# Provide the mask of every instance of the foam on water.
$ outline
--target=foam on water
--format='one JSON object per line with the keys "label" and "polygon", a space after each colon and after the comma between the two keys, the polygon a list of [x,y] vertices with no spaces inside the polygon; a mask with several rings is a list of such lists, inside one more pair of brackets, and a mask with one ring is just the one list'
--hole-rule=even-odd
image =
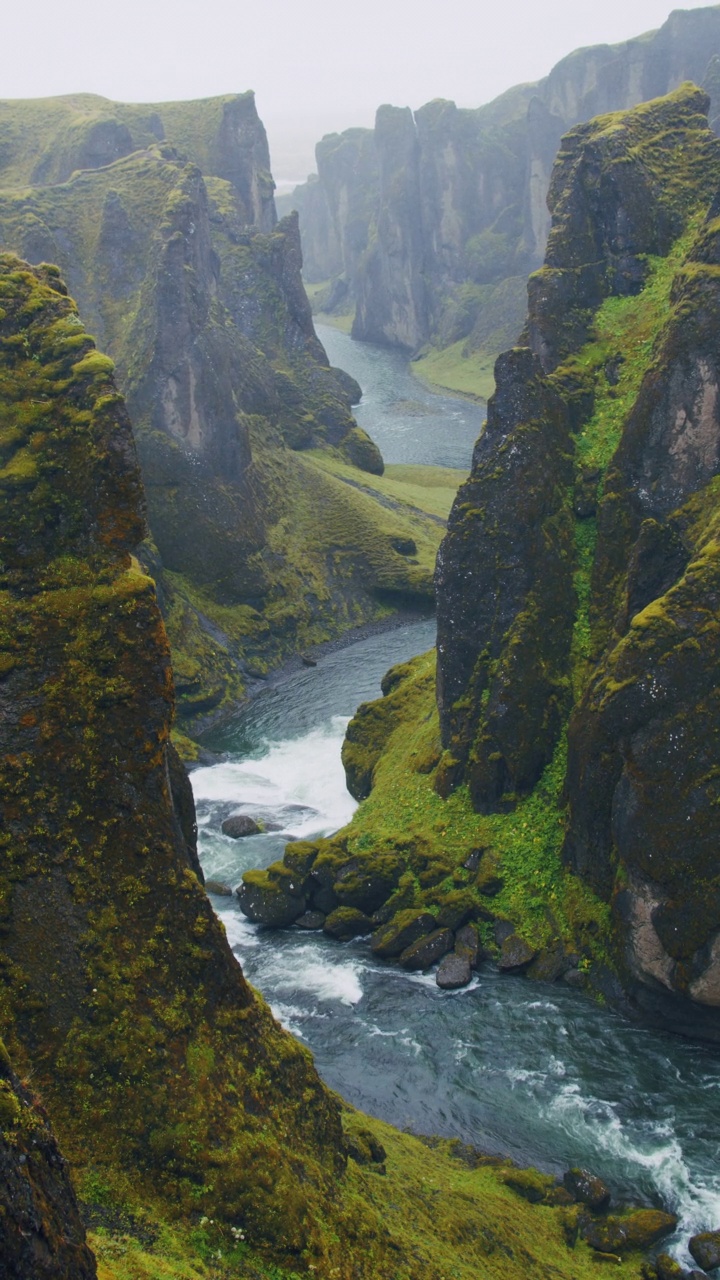
{"label": "foam on water", "polygon": [[336,1000],[346,1005],[355,1005],[362,999],[363,989],[360,981],[361,965],[358,960],[330,962],[326,956],[321,957],[312,943],[292,947],[292,951],[269,952],[264,958],[260,970],[265,988],[277,992],[308,992],[321,1000],[330,1001]]}
{"label": "foam on water", "polygon": [[720,1219],[720,1180],[714,1179],[712,1184],[691,1174],[682,1146],[671,1120],[649,1120],[643,1125],[634,1124],[630,1130],[617,1113],[616,1105],[583,1093],[577,1083],[569,1083],[560,1089],[546,1109],[547,1117],[583,1145],[603,1152],[630,1170],[635,1166],[638,1184],[651,1184],[661,1202],[679,1217],[679,1227],[671,1250],[689,1264],[690,1256],[683,1253],[683,1242],[693,1233],[716,1228]]}
{"label": "foam on water", "polygon": [[329,833],[338,829],[349,821],[357,805],[346,789],[340,751],[348,721],[347,717],[333,716],[331,722],[299,738],[267,744],[259,758],[227,762],[196,770],[191,776],[196,802],[229,802],[246,807],[257,806],[281,811],[284,805],[305,805],[310,812],[291,816],[288,824],[298,836]]}

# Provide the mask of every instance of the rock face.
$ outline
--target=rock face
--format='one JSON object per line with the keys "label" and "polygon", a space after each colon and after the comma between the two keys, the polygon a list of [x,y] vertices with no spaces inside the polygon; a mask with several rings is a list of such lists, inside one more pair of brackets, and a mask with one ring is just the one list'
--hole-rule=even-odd
{"label": "rock face", "polygon": [[[381,613],[385,597],[430,600],[433,585],[427,569],[408,564],[395,547],[415,526],[411,518],[383,506],[308,456],[318,448],[356,474],[382,474],[382,457],[350,413],[359,390],[348,376],[333,371],[317,338],[300,274],[302,261],[297,216],[276,220],[265,135],[251,95],[146,109],[86,97],[0,105],[8,140],[0,167],[0,241],[28,261],[57,263],[97,340],[114,360],[132,417],[147,499],[150,536],[141,550],[141,561],[156,580],[173,647],[180,712],[192,718],[243,692],[249,670],[265,670],[291,652]],[[88,132],[124,140],[103,153],[82,142]]]}
{"label": "rock face", "polygon": [[100,169],[134,152],[163,142],[175,148],[206,173],[229,181],[241,199],[243,221],[269,232],[277,221],[273,197],[274,191],[266,133],[256,111],[253,92],[192,102],[168,103],[149,106],[116,103],[92,94],[75,94],[52,99],[0,101],[0,126],[4,138],[0,162],[0,187],[7,188],[65,184],[75,171]]}
{"label": "rock face", "polygon": [[720,367],[717,357],[720,145],[705,123],[708,99],[687,86],[668,98],[576,128],[563,142],[549,191],[553,221],[545,267],[530,279],[527,345],[501,358],[486,433],[476,448],[470,481],[460,490],[438,561],[438,702],[445,753],[435,782],[442,795],[466,781],[476,810],[503,812],[534,787],[567,725],[567,769],[559,819],[566,827],[564,857],[567,865],[611,905],[623,986],[650,1017],[689,1033],[720,1037],[720,891],[715,854],[719,834],[714,776],[718,761],[717,480],[720,469]]}
{"label": "rock face", "polygon": [[3,1276],[8,1280],[25,1280],[40,1275],[48,1280],[96,1280],[96,1261],[85,1241],[85,1235],[67,1165],[59,1150],[46,1114],[13,1072],[5,1049],[0,1040],[0,1256]]}
{"label": "rock face", "polygon": [[[308,1205],[335,1180],[344,1163],[338,1106],[323,1089],[308,1058],[252,996],[195,872],[192,796],[183,770],[174,768],[168,739],[174,698],[168,646],[152,583],[130,555],[145,532],[140,478],[128,416],[112,378],[112,362],[96,351],[54,269],[34,269],[4,254],[0,260],[0,404],[3,426],[0,496],[2,580],[0,776],[3,858],[0,1023],[18,1071],[32,1070],[64,1148],[81,1160],[131,1169],[138,1184],[161,1185],[179,1208],[200,1204],[191,1190],[211,1181],[213,1213],[247,1218],[259,1240],[273,1236],[275,1215],[282,1216],[284,1238],[306,1248]],[[247,1167],[262,1167],[275,1128],[293,1135],[293,1168],[271,1158],[272,1177],[247,1179]],[[311,1177],[298,1200],[297,1160]],[[79,1237],[77,1274],[91,1274]],[[263,1092],[255,1099],[254,1071],[262,1064]]]}
{"label": "rock face", "polygon": [[[380,107],[374,132],[375,164],[369,163],[370,131],[356,130],[324,139],[317,150],[318,177],[296,191],[289,205],[298,209],[313,280],[335,279],[322,305],[347,310],[349,295],[357,301],[353,333],[358,338],[416,349],[430,339],[441,347],[464,339],[466,354],[479,350],[497,353],[516,339],[524,318],[524,275],[542,262],[550,226],[546,198],[554,159],[562,136],[573,125],[605,112],[627,108],[669,92],[688,79],[707,86],[715,105],[719,83],[716,62],[720,49],[720,16],[714,7],[689,12],[675,11],[659,31],[616,45],[582,49],[565,58],[539,83],[515,87],[490,104],[475,110],[459,109],[450,101],[432,101],[413,114],[407,109]],[[345,239],[364,246],[363,254],[338,251]],[[346,179],[349,155],[358,161],[355,182]]]}

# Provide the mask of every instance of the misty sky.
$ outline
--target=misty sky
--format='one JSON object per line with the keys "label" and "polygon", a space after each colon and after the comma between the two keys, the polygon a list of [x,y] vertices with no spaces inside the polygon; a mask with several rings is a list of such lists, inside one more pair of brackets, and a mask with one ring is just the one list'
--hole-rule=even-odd
{"label": "misty sky", "polygon": [[[564,0],[400,0],[139,0],[30,0],[4,7],[2,25],[3,54],[0,98],[33,97],[88,91],[123,101],[158,101],[201,97],[253,88],[269,134],[276,178],[302,178],[312,166],[312,144],[321,134],[357,124],[372,125],[376,106],[384,102],[416,108],[434,97],[452,98],[461,106],[478,106],[517,82],[540,79],[562,56],[583,45],[617,42],[661,25],[671,9],[670,0]],[[676,0],[673,8],[696,8],[698,4]]]}

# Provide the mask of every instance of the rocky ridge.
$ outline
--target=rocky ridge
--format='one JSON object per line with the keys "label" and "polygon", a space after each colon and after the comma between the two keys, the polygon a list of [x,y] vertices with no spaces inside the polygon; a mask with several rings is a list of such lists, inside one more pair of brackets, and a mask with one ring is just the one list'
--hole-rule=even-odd
{"label": "rocky ridge", "polygon": [[661,29],[614,46],[600,45],[570,53],[539,83],[517,86],[484,107],[459,110],[452,101],[435,100],[413,113],[407,108],[380,106],[374,130],[355,129],[325,138],[317,146],[317,177],[283,199],[282,207],[299,209],[308,282],[327,282],[316,295],[316,309],[354,314],[353,337],[419,351],[430,342],[429,359],[417,367],[445,385],[482,393],[492,386],[492,360],[517,339],[525,315],[525,276],[542,264],[550,223],[546,202],[553,164],[562,135],[574,125],[604,112],[626,109],[669,92],[688,79],[705,86],[711,97],[711,124],[716,120],[720,37],[720,8],[673,12]]}

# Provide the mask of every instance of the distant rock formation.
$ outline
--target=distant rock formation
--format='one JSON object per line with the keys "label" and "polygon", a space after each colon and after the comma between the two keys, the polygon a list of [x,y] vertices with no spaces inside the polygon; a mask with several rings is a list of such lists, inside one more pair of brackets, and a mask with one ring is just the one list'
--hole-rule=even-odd
{"label": "distant rock formation", "polygon": [[574,51],[537,84],[516,86],[480,109],[458,109],[452,101],[434,100],[416,111],[388,106],[379,108],[374,131],[354,129],[324,138],[317,146],[318,176],[283,199],[282,207],[299,209],[307,280],[331,282],[321,300],[325,310],[355,308],[353,337],[416,350],[429,341],[441,348],[463,340],[463,354],[496,353],[516,340],[523,323],[525,307],[524,277],[542,264],[550,223],[546,201],[552,168],[562,135],[577,123],[663,95],[689,79],[706,87],[711,96],[710,121],[714,128],[720,109],[720,7],[674,11],[659,30],[615,46],[602,45]]}

